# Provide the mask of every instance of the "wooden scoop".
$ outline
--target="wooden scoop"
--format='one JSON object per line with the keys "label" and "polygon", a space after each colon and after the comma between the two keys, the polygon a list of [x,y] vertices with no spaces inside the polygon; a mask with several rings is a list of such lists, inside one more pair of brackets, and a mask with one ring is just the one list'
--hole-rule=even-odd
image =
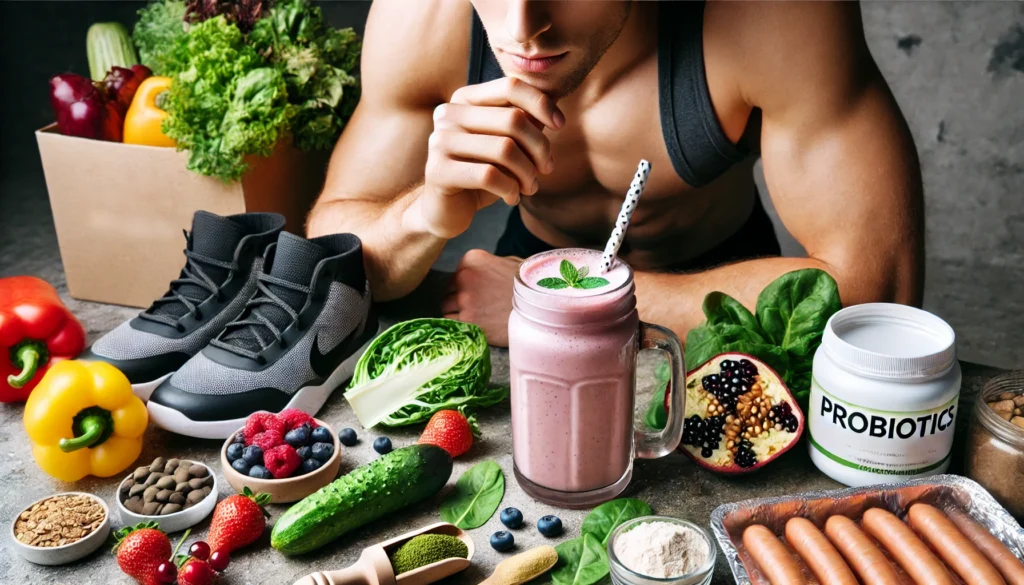
{"label": "wooden scoop", "polygon": [[[470,536],[454,525],[441,522],[407,533],[390,540],[365,548],[356,563],[344,569],[332,571],[312,573],[296,581],[294,585],[427,585],[469,568],[474,552],[474,545]],[[423,534],[443,534],[457,537],[467,545],[468,551],[467,558],[452,558],[439,561],[396,576],[389,556],[409,539]]]}

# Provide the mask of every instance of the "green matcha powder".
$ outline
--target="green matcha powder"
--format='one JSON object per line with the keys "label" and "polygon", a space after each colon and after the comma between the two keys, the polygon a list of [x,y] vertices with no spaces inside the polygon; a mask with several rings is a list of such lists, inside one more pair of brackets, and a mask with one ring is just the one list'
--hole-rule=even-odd
{"label": "green matcha powder", "polygon": [[445,559],[454,558],[467,558],[469,550],[466,544],[461,540],[453,536],[438,534],[424,534],[412,538],[394,552],[390,559],[396,576]]}

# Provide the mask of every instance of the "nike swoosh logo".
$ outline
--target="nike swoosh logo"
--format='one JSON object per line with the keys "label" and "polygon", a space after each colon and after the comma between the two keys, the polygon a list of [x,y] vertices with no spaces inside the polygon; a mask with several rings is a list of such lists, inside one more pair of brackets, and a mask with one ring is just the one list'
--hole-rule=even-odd
{"label": "nike swoosh logo", "polygon": [[[319,343],[319,330],[316,335],[310,356],[310,367],[318,377],[327,379],[339,365],[363,344],[365,335],[360,335],[360,329],[356,328],[341,342],[337,346],[325,353],[321,349]],[[370,328],[364,325],[363,334]]]}

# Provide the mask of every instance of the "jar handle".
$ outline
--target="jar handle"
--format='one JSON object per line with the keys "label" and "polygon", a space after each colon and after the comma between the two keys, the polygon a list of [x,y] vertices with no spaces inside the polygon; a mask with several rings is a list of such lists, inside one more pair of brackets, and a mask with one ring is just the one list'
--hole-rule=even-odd
{"label": "jar handle", "polygon": [[650,432],[634,428],[634,437],[636,456],[645,459],[655,459],[669,454],[678,447],[683,432],[685,397],[685,373],[683,348],[679,339],[673,332],[662,326],[640,322],[641,349],[657,349],[668,353],[671,377],[667,391],[670,395],[666,426],[660,431]]}

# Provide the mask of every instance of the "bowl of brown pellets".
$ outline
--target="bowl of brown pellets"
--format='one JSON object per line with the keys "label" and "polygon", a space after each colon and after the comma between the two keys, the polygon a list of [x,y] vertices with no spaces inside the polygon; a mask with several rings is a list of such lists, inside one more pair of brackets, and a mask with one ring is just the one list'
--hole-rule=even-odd
{"label": "bowl of brown pellets", "polygon": [[103,500],[94,495],[81,492],[67,492],[45,497],[30,504],[15,518],[11,525],[15,550],[28,561],[40,565],[60,565],[78,560],[92,553],[104,544],[111,531],[109,509]]}
{"label": "bowl of brown pellets", "polygon": [[120,483],[116,496],[119,517],[124,525],[130,526],[143,522],[156,522],[162,530],[168,533],[178,532],[197,524],[207,517],[215,508],[218,498],[218,484],[215,474],[204,464],[183,459],[158,457],[150,464],[139,467]]}

